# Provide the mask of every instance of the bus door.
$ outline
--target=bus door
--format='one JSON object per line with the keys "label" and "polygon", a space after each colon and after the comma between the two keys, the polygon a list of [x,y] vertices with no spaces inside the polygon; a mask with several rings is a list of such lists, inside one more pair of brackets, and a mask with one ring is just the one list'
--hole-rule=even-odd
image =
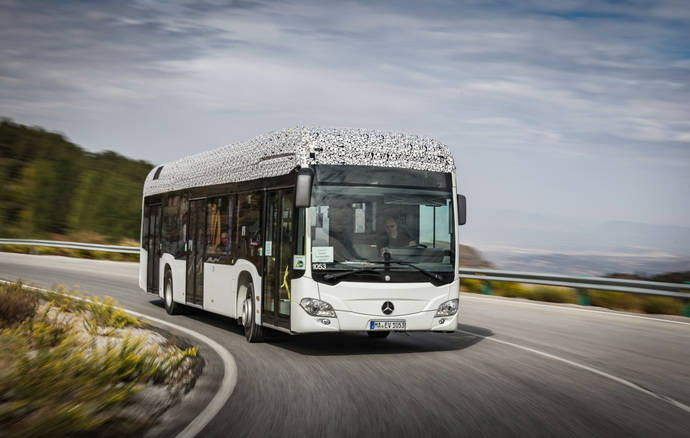
{"label": "bus door", "polygon": [[292,274],[293,245],[294,239],[293,233],[294,195],[294,190],[293,188],[267,192],[266,204],[265,229],[263,290],[263,306],[262,321],[281,327],[290,328],[290,303],[291,299],[290,282]]}
{"label": "bus door", "polygon": [[190,304],[203,305],[203,273],[205,253],[206,233],[206,199],[189,200],[186,251],[187,249],[186,270],[186,288],[185,301]]}
{"label": "bus door", "polygon": [[158,293],[159,289],[159,270],[161,250],[161,205],[157,204],[144,207],[148,209],[148,224],[147,267],[147,292]]}

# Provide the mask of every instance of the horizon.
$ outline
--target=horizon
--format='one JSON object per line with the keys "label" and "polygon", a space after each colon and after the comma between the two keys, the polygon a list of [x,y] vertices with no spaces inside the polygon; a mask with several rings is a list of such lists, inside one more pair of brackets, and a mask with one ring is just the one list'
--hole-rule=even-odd
{"label": "horizon", "polygon": [[92,153],[108,149],[130,158],[158,164],[295,125],[345,126],[403,132],[435,138],[449,146],[456,162],[460,193],[468,196],[468,224],[460,229],[460,241],[480,249],[498,248],[578,254],[585,252],[662,260],[668,256],[690,261],[690,207],[687,202],[690,170],[690,7],[675,1],[634,4],[623,2],[547,2],[471,4],[405,2],[392,4],[297,2],[203,2],[61,3],[45,8],[41,2],[4,2],[0,5],[3,64],[0,68],[0,114],[18,123],[55,131]]}

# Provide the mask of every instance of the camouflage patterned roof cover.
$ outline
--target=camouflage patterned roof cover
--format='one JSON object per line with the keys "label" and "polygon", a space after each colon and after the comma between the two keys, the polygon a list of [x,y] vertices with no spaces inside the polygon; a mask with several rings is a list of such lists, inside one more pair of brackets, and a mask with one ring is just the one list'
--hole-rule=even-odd
{"label": "camouflage patterned roof cover", "polygon": [[[295,127],[263,135],[248,141],[232,144],[164,164],[157,179],[153,181],[153,176],[160,166],[156,166],[147,176],[144,187],[144,196],[188,188],[244,181],[287,174],[296,168],[316,164],[343,165],[358,165],[402,168],[440,172],[452,172],[455,168],[451,153],[445,145],[433,139],[404,134],[360,129],[318,128]],[[311,151],[316,155],[310,159]]]}

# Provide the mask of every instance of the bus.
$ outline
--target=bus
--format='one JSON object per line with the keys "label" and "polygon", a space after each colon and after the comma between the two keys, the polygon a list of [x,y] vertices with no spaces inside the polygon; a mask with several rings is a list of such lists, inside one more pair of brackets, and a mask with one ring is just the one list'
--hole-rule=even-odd
{"label": "bus", "polygon": [[295,127],[153,167],[145,181],[143,195],[139,287],[162,298],[169,314],[181,313],[190,306],[234,318],[242,326],[248,342],[260,341],[266,328],[293,334],[320,332],[366,332],[373,338],[384,338],[391,332],[419,331],[452,332],[457,329],[459,304],[459,258],[457,228],[465,223],[466,198],[458,194],[454,160],[448,148],[434,139],[405,134],[359,129],[314,128]]}

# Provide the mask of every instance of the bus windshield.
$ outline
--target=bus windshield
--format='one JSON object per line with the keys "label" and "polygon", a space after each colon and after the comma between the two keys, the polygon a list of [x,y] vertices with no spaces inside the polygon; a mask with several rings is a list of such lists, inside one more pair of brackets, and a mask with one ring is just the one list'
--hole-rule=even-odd
{"label": "bus windshield", "polygon": [[[455,254],[452,191],[450,174],[391,168],[352,166],[319,166],[316,170],[316,176],[310,210],[312,269],[316,272],[321,270],[330,271],[358,270],[364,267],[381,266],[385,253],[390,254],[390,259],[400,263],[390,264],[390,272],[415,272],[414,279],[429,280],[408,263],[428,271],[453,273]],[[403,278],[413,279],[408,275]]]}

